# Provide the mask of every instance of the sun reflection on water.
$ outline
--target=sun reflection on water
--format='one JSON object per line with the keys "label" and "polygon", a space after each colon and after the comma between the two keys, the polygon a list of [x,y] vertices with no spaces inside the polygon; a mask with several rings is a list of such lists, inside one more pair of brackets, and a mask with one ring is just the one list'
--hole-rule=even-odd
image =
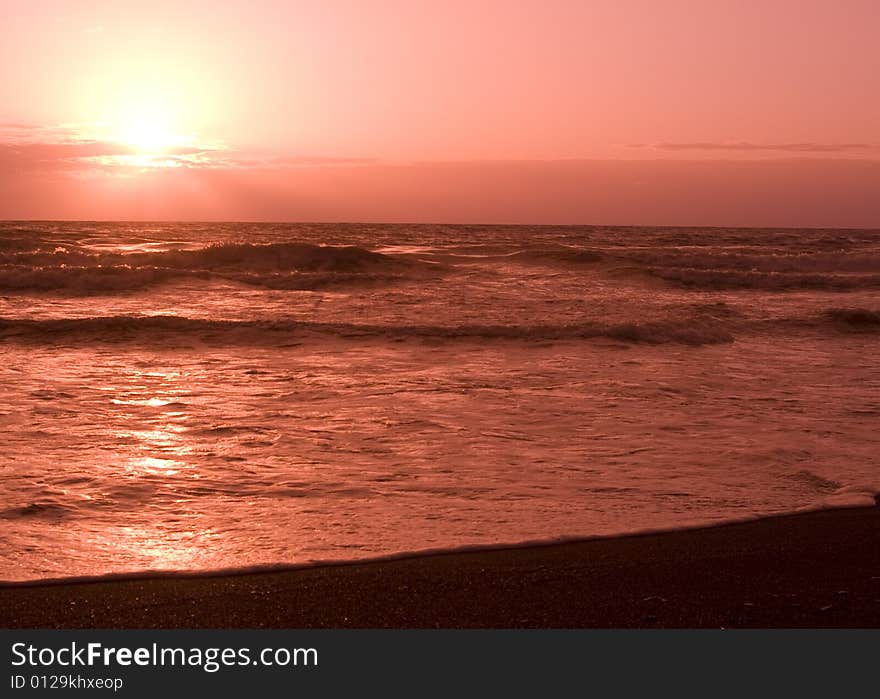
{"label": "sun reflection on water", "polygon": [[132,569],[145,570],[183,570],[197,568],[211,557],[211,542],[217,538],[217,534],[210,528],[201,529],[196,527],[172,530],[147,525],[139,526],[128,525],[108,528],[102,532],[102,540],[92,542],[104,548],[113,549],[120,558],[130,561]]}
{"label": "sun reflection on water", "polygon": [[[186,402],[195,389],[186,373],[176,370],[151,369],[130,371],[125,381],[98,387],[109,394],[112,441],[121,447],[113,460],[115,473],[111,478],[129,482],[150,481],[161,484],[163,494],[150,490],[150,499],[161,497],[162,517],[149,522],[122,525],[108,522],[95,536],[94,543],[114,550],[116,556],[129,560],[132,567],[139,569],[185,569],[199,566],[210,553],[209,542],[216,536],[211,528],[205,528],[201,515],[193,506],[191,499],[175,495],[187,480],[202,478],[194,447],[187,439],[187,422],[192,419]],[[132,500],[128,507],[142,507],[140,502]]]}

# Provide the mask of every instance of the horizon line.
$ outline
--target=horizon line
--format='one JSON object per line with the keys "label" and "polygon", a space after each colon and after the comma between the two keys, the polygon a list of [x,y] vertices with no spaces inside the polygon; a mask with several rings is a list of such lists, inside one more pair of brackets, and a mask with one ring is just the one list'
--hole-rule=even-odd
{"label": "horizon line", "polygon": [[217,219],[82,219],[47,218],[14,219],[0,219],[0,224],[13,223],[44,223],[151,224],[237,224],[260,225],[359,225],[382,226],[452,226],[465,227],[469,226],[486,227],[498,226],[532,228],[536,227],[559,228],[644,228],[667,229],[697,229],[778,230],[841,230],[880,231],[880,224],[873,226],[826,226],[707,224],[647,224],[595,223],[522,223],[500,222],[454,222],[432,221],[373,221],[327,220]]}

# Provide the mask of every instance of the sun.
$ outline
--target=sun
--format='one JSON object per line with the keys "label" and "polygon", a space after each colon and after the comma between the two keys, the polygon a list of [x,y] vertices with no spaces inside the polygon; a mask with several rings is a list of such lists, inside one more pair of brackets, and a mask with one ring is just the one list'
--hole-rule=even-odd
{"label": "sun", "polygon": [[145,94],[151,91],[143,89],[144,95],[117,95],[104,106],[102,118],[93,122],[82,132],[85,138],[108,146],[108,153],[95,156],[91,159],[102,166],[116,168],[117,173],[125,176],[156,168],[179,168],[196,166],[210,161],[209,152],[224,149],[221,141],[204,139],[199,135],[198,121],[193,118],[192,109],[180,100],[173,100],[163,95]]}
{"label": "sun", "polygon": [[124,127],[121,136],[122,142],[143,153],[160,153],[174,146],[176,139],[165,126],[145,119],[132,122]]}
{"label": "sun", "polygon": [[141,109],[123,119],[118,131],[116,140],[143,155],[149,155],[166,153],[176,147],[184,145],[186,139],[177,134],[172,126],[171,121],[163,111],[156,109]]}

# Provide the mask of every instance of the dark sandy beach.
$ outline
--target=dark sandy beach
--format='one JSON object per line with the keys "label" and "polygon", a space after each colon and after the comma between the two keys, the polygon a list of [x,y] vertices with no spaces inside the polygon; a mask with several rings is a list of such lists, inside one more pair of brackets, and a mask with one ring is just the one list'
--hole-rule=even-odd
{"label": "dark sandy beach", "polygon": [[0,587],[0,627],[105,628],[412,628],[512,628],[667,627],[880,627],[880,507],[823,511],[678,532],[586,540],[581,542],[410,557],[396,560],[334,565],[281,572],[189,577],[163,577],[95,582]]}

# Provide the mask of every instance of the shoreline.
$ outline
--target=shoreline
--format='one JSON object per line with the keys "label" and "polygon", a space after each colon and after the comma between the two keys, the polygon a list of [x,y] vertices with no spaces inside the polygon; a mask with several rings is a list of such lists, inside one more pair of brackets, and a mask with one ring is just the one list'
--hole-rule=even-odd
{"label": "shoreline", "polygon": [[243,576],[295,573],[303,571],[359,565],[391,563],[413,559],[424,559],[447,555],[489,553],[581,544],[605,540],[623,540],[640,537],[669,535],[704,530],[830,511],[880,507],[880,493],[870,496],[874,504],[851,503],[842,505],[806,507],[796,510],[772,514],[747,515],[741,518],[704,522],[697,522],[677,526],[642,529],[609,534],[577,535],[491,543],[466,544],[457,546],[406,550],[361,558],[317,559],[301,562],[256,564],[247,566],[200,569],[148,569],[87,575],[78,575],[17,580],[0,580],[0,593],[7,589],[79,585],[102,583],[120,583],[149,580],[223,578]]}
{"label": "shoreline", "polygon": [[566,541],[408,554],[367,560],[311,564],[283,569],[157,574],[43,582],[8,583],[0,587],[0,628],[610,628],[827,627],[880,628],[880,506],[820,510],[697,528]]}

